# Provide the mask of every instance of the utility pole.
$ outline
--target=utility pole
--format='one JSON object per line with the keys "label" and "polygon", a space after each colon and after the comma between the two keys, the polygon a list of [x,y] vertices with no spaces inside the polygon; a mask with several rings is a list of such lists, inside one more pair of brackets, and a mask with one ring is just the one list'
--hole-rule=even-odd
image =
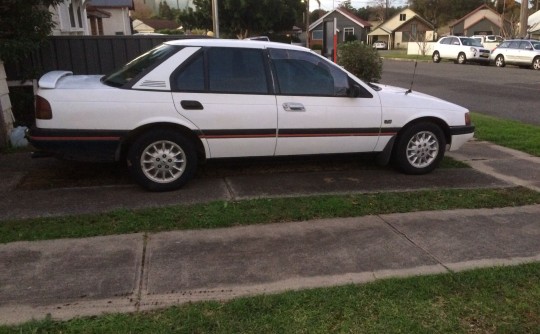
{"label": "utility pole", "polygon": [[525,38],[527,34],[528,8],[529,0],[521,0],[520,22],[520,36],[521,38]]}
{"label": "utility pole", "polygon": [[305,13],[306,21],[306,47],[309,48],[310,46],[309,23],[309,14],[310,16],[309,7],[309,0],[306,0],[306,9]]}
{"label": "utility pole", "polygon": [[219,24],[218,5],[218,0],[212,0],[212,11],[214,36],[215,38],[219,38]]}

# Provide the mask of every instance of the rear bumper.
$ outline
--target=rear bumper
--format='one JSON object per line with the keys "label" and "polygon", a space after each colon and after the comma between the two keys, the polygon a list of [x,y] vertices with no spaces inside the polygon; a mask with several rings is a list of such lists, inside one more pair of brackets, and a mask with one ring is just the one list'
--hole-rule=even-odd
{"label": "rear bumper", "polygon": [[108,162],[117,160],[120,145],[127,132],[123,131],[83,130],[49,129],[34,128],[28,130],[26,134],[27,139],[36,149],[53,154],[58,157],[71,160]]}

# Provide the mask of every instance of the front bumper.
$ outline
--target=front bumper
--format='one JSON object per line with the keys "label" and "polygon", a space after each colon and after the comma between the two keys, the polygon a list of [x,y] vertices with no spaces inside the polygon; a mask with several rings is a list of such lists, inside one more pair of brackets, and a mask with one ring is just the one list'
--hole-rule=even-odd
{"label": "front bumper", "polygon": [[453,151],[458,149],[462,146],[468,141],[474,137],[475,126],[472,125],[468,126],[458,126],[450,128],[451,142],[450,146],[449,151]]}

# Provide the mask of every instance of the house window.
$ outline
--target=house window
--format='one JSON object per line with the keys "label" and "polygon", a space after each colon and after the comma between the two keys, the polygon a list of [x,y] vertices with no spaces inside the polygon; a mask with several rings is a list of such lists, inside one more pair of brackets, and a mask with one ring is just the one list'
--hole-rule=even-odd
{"label": "house window", "polygon": [[82,16],[80,4],[76,3],[74,6],[73,2],[69,4],[68,10],[69,14],[70,24],[72,28],[82,28]]}
{"label": "house window", "polygon": [[354,28],[353,27],[343,28],[344,33],[343,36],[343,41],[348,41],[352,39],[356,39],[353,37],[355,36],[354,32]]}
{"label": "house window", "polygon": [[81,28],[82,28],[82,20],[81,7],[77,7],[77,11],[78,27]]}
{"label": "house window", "polygon": [[323,38],[323,31],[321,30],[315,30],[313,31],[312,32],[312,40],[322,40]]}
{"label": "house window", "polygon": [[75,28],[75,17],[73,7],[73,3],[71,3],[70,5],[69,3],[69,8],[68,8],[70,20],[71,27]]}
{"label": "house window", "polygon": [[400,14],[400,21],[406,21],[406,14]]}

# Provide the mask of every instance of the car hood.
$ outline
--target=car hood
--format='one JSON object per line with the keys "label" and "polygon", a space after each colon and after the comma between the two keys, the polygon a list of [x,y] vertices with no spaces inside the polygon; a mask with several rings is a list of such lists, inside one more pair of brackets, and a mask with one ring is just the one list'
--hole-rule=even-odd
{"label": "car hood", "polygon": [[53,71],[47,73],[41,77],[38,83],[40,88],[45,89],[95,89],[112,88],[100,82],[103,75],[72,75],[72,72],[64,71]]}
{"label": "car hood", "polygon": [[468,111],[467,109],[458,105],[427,94],[414,91],[407,93],[408,89],[404,88],[379,84],[374,84],[381,89],[378,93],[381,100],[382,107],[391,108],[409,108],[417,110],[419,109],[440,110],[450,110],[464,112]]}

